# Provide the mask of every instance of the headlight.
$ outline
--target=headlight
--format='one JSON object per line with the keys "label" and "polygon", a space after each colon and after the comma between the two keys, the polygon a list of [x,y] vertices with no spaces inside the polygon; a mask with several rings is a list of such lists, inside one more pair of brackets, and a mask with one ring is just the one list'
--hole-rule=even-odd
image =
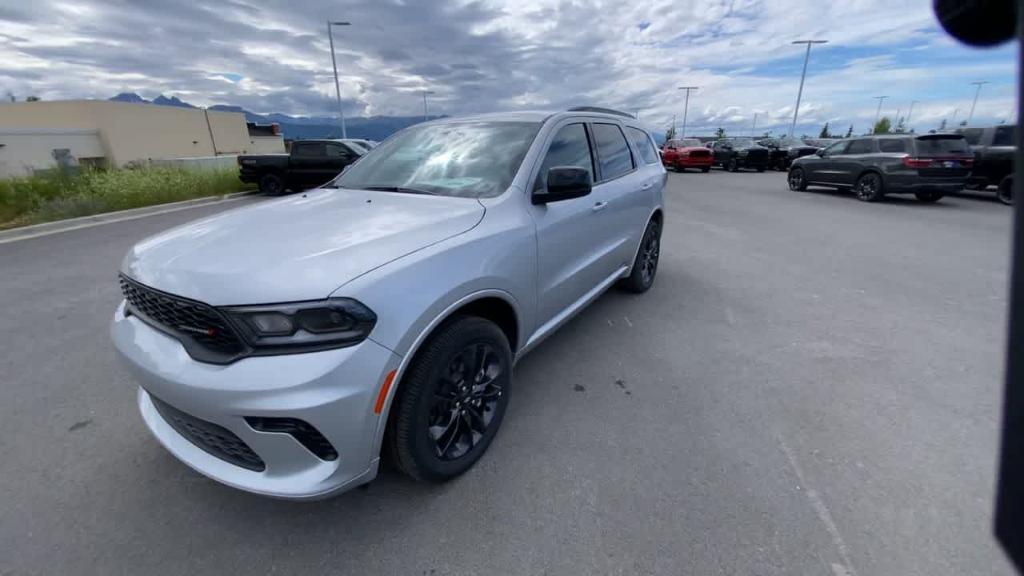
{"label": "headlight", "polygon": [[739,156],[746,156],[749,154],[749,150],[745,149],[741,149],[738,153]]}
{"label": "headlight", "polygon": [[376,315],[362,303],[348,298],[334,298],[325,300],[283,304],[221,308],[257,355],[311,351],[352,346],[366,339],[375,325]]}

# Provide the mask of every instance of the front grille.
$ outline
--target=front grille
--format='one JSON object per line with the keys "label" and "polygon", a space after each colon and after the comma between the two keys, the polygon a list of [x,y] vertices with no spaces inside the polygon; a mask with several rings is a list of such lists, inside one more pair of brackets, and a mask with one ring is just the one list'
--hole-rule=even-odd
{"label": "front grille", "polygon": [[761,162],[767,162],[769,158],[770,152],[767,150],[751,149],[753,150],[749,150],[747,157],[748,161]]}
{"label": "front grille", "polygon": [[177,432],[199,448],[214,456],[230,463],[249,470],[260,471],[265,470],[265,463],[248,445],[229,430],[218,425],[192,416],[173,407],[156,398],[151,396],[154,406],[169,425]]}
{"label": "front grille", "polygon": [[122,292],[127,302],[127,312],[138,315],[161,329],[174,335],[184,344],[190,355],[199,360],[211,362],[228,361],[244,351],[246,346],[235,331],[215,309],[204,304],[172,295],[147,287],[121,275],[119,279]]}
{"label": "front grille", "polygon": [[710,150],[694,150],[689,152],[689,157],[705,157],[710,156]]}

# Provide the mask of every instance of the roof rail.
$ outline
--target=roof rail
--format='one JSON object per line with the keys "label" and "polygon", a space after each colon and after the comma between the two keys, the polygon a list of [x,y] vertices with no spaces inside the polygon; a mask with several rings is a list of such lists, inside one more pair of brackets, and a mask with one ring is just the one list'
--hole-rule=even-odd
{"label": "roof rail", "polygon": [[580,106],[569,108],[568,111],[575,112],[593,112],[609,114],[630,118],[635,118],[635,116],[624,112],[608,108],[589,106]]}

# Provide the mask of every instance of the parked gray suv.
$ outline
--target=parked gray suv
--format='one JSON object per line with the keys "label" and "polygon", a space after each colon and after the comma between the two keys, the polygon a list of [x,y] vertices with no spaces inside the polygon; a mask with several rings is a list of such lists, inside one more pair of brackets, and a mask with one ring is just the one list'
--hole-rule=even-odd
{"label": "parked gray suv", "polygon": [[649,132],[626,114],[577,109],[572,111],[493,114],[419,124],[392,136],[323,188],[205,218],[139,242],[122,261],[120,281],[124,299],[114,314],[111,330],[115,347],[139,383],[138,405],[149,430],[172,454],[201,473],[236,488],[283,498],[315,498],[337,493],[374,479],[382,451],[402,470],[418,480],[443,481],[468,470],[493,440],[509,403],[513,363],[614,283],[638,294],[651,288],[656,275],[663,224],[662,196],[666,175]]}
{"label": "parked gray suv", "polygon": [[963,136],[956,134],[932,134],[920,136],[906,135],[869,136],[839,141],[813,155],[799,158],[792,163],[788,176],[790,190],[805,190],[809,184],[852,190],[858,199],[869,202],[876,201],[888,194],[902,194],[913,193],[922,202],[936,202],[947,193],[962,190],[972,166],[974,158]]}

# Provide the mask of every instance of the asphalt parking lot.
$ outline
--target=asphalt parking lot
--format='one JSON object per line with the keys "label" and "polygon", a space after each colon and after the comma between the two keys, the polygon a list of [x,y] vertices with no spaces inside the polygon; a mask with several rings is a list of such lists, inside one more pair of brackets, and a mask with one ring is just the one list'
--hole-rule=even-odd
{"label": "asphalt parking lot", "polygon": [[388,470],[368,488],[316,503],[288,503],[251,496],[206,480],[172,458],[148,435],[136,411],[134,387],[115,361],[106,326],[119,297],[115,271],[126,249],[148,234],[227,207],[205,207],[0,245],[0,574],[601,574],[872,575],[1011,574],[990,534],[1004,342],[1010,211],[988,195],[947,198],[935,206],[899,198],[869,205],[833,192],[788,192],[783,173],[670,173],[660,271],[653,291],[639,297],[610,292],[519,363],[509,412],[495,444],[474,471],[444,486],[417,485]]}

